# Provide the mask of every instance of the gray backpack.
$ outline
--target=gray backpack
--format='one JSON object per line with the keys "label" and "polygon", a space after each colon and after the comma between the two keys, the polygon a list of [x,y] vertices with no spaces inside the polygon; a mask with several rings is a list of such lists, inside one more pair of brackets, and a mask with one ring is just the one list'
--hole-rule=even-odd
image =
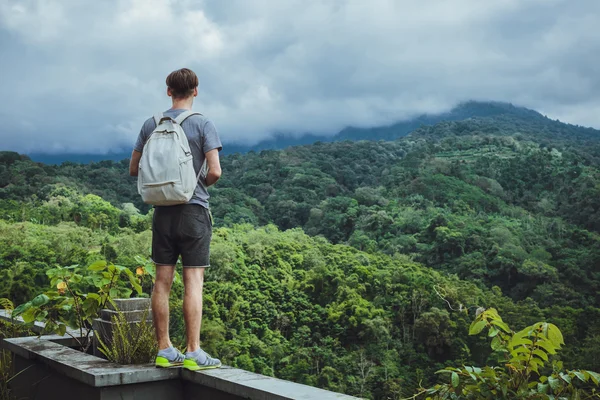
{"label": "gray backpack", "polygon": [[203,169],[196,175],[193,164],[193,158],[186,135],[181,125],[186,118],[199,113],[190,111],[185,111],[176,118],[165,117],[162,113],[154,116],[156,127],[144,146],[139,165],[138,178],[138,191],[145,203],[160,206],[167,206],[187,203],[192,197]]}

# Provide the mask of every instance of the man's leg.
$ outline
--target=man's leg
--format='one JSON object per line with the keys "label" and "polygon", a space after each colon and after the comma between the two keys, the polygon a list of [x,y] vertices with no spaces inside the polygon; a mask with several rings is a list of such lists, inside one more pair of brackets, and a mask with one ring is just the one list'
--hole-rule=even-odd
{"label": "man's leg", "polygon": [[154,288],[152,294],[152,309],[153,319],[159,350],[163,350],[172,346],[169,335],[169,297],[174,275],[175,265],[156,265],[156,278]]}
{"label": "man's leg", "polygon": [[184,288],[185,292],[183,305],[184,317],[186,327],[187,343],[187,352],[196,352],[200,347],[200,334],[202,315],[202,300],[204,275],[205,267],[189,267],[183,269]]}
{"label": "man's leg", "polygon": [[208,210],[200,205],[188,205],[183,213],[184,219],[181,228],[182,236],[180,244],[183,267],[184,291],[184,302],[183,307],[187,338],[187,351],[185,355],[184,368],[194,371],[203,369],[218,368],[222,365],[220,360],[211,357],[200,348],[200,334],[202,315],[202,298],[205,268],[209,266],[210,260],[210,244],[212,233],[212,226]]}

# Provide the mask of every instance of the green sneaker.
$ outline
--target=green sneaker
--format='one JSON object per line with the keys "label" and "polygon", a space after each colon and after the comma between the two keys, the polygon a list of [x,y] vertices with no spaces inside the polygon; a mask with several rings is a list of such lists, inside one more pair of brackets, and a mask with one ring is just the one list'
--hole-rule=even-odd
{"label": "green sneaker", "polygon": [[[186,353],[185,359],[183,363],[183,367],[189,370],[194,371],[210,369],[220,368],[222,365],[219,359],[214,358],[210,357],[207,353],[200,349],[197,354],[190,353]],[[202,353],[205,357],[205,360],[202,364],[199,360]]]}
{"label": "green sneaker", "polygon": [[159,352],[155,359],[155,366],[161,368],[165,368],[179,366],[183,365],[185,357],[181,352],[173,348],[175,351],[174,357],[170,356],[169,351],[170,349],[159,351]]}

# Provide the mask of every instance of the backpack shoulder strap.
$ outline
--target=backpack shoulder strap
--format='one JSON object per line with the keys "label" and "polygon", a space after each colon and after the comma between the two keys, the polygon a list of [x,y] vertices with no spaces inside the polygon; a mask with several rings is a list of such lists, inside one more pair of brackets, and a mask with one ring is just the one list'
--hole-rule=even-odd
{"label": "backpack shoulder strap", "polygon": [[164,116],[164,114],[162,113],[158,113],[153,116],[154,120],[154,121],[157,127],[159,125],[161,120]]}
{"label": "backpack shoulder strap", "polygon": [[202,115],[201,113],[192,111],[191,110],[187,110],[178,115],[177,119],[176,117],[174,121],[180,125],[189,117],[193,115]]}

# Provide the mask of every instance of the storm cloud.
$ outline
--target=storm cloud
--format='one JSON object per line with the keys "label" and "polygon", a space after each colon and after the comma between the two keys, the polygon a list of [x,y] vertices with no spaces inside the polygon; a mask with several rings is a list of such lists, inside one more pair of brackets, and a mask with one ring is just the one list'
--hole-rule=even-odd
{"label": "storm cloud", "polygon": [[600,34],[600,2],[596,0],[301,0],[231,0],[225,1],[163,0],[1,0],[0,5],[0,148],[26,152],[103,152],[131,147],[145,118],[170,106],[163,80],[170,71],[186,66],[198,72],[201,90],[194,108],[213,119],[225,143],[254,143],[277,132],[333,134],[348,125],[365,127],[387,124],[419,114],[446,111],[459,102],[471,99],[505,101],[535,109],[551,117],[586,126],[600,127]]}

